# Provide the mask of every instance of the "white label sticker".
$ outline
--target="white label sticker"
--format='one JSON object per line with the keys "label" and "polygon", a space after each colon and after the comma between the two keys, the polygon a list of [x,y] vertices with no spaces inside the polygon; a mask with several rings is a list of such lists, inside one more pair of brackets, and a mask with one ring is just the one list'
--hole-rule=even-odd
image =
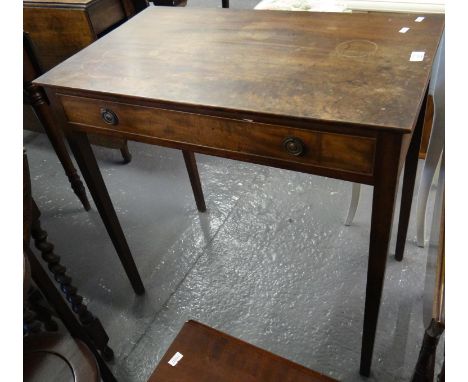
{"label": "white label sticker", "polygon": [[399,32],[400,33],[405,33],[411,29],[407,27],[404,27],[400,29]]}
{"label": "white label sticker", "polygon": [[413,21],[417,22],[421,22],[426,18],[421,16],[419,17],[418,17]]}
{"label": "white label sticker", "polygon": [[181,353],[177,352],[173,355],[173,357],[167,362],[172,366],[176,366],[179,361],[183,358],[183,355]]}
{"label": "white label sticker", "polygon": [[411,54],[409,62],[410,61],[423,61],[425,53],[426,52],[421,52],[413,51]]}

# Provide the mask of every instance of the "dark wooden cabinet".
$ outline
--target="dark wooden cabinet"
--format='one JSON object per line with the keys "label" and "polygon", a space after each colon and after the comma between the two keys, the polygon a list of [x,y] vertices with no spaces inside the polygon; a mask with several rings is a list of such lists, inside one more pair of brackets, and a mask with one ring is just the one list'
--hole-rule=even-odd
{"label": "dark wooden cabinet", "polygon": [[28,33],[34,44],[36,52],[42,71],[46,71],[50,69],[87,46],[131,16],[135,11],[133,5],[130,1],[112,0],[56,0],[52,1],[40,0],[28,0],[23,2],[23,30]]}
{"label": "dark wooden cabinet", "polygon": [[[24,0],[23,5],[23,31],[28,40],[29,51],[27,52],[28,60],[34,62],[34,71],[28,71],[26,83],[31,81],[42,73],[46,72],[92,43],[133,16],[137,12],[149,6],[147,0]],[[51,116],[46,122],[39,112],[39,119],[55,149],[73,186],[73,179],[76,179],[76,172],[72,165],[60,134],[55,131]],[[126,140],[118,139],[104,139],[97,137],[91,137],[91,143],[121,150],[124,164],[131,162],[131,157]],[[24,108],[25,127],[30,130],[41,131],[38,122],[29,106]],[[84,204],[85,209],[89,209],[89,205],[84,194],[84,187],[77,185],[83,191],[75,191]],[[47,108],[47,102],[44,98],[40,100],[41,108]],[[37,107],[34,112],[38,113]],[[34,99],[37,104],[38,99]]]}

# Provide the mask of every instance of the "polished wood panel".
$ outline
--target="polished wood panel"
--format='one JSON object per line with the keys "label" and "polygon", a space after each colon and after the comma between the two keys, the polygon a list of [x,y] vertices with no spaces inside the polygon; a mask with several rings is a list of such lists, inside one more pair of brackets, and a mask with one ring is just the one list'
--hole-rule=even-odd
{"label": "polished wood panel", "polygon": [[[204,113],[217,114],[224,110],[235,110],[238,117],[259,121],[262,116],[268,115],[292,125],[295,118],[304,118],[310,122],[327,121],[409,132],[413,129],[424,94],[425,85],[429,79],[432,64],[445,18],[440,15],[427,15],[422,23],[414,23],[414,15],[379,13],[368,14],[326,13],[149,7],[109,35],[37,80],[41,84],[164,101],[184,105],[188,112],[203,108]],[[411,51],[426,51],[423,62],[409,62]],[[398,32],[405,25],[411,25],[411,33],[402,34]]]}
{"label": "polished wood panel", "polygon": [[41,66],[42,71],[47,71],[69,57],[93,42],[96,38],[94,33],[89,25],[89,20],[85,12],[79,9],[44,8],[28,7],[25,6],[23,10],[23,28],[29,35],[34,42],[36,53]]}
{"label": "polished wood panel", "polygon": [[126,18],[125,13],[120,0],[102,0],[94,3],[89,7],[89,17],[93,30],[96,35],[100,34],[112,26],[122,21]]}
{"label": "polished wood panel", "polygon": [[[69,122],[78,125],[84,125],[83,131],[97,133],[116,129],[121,132],[131,134],[134,140],[148,141],[162,145],[173,146],[182,143],[192,146],[194,150],[203,151],[203,147],[215,147],[221,151],[236,152],[245,156],[259,156],[278,159],[302,164],[306,173],[308,166],[325,167],[372,175],[375,149],[375,137],[363,137],[297,129],[274,125],[252,123],[251,121],[245,121],[191,114],[154,108],[136,106],[127,104],[63,95],[60,99]],[[283,146],[283,141],[288,137],[296,137],[304,143],[304,154],[299,156],[290,154]],[[108,110],[116,115],[118,125],[111,125],[104,120],[101,115],[102,110]],[[250,159],[255,162],[255,158]]]}
{"label": "polished wood panel", "polygon": [[[335,380],[257,347],[195,321],[188,321],[184,325],[155,370],[148,382],[268,382],[331,382]],[[167,363],[177,351],[184,356],[174,367]]]}
{"label": "polished wood panel", "polygon": [[35,45],[37,56],[40,62],[42,71],[46,71],[73,55],[96,40],[98,36],[108,29],[123,21],[128,17],[122,0],[70,0],[50,1],[30,0],[23,2],[23,30],[29,34]]}

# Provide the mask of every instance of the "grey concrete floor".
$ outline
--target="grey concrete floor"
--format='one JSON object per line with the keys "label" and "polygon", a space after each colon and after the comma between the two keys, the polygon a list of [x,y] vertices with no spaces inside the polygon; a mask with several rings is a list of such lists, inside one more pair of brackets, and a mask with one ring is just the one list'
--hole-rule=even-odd
{"label": "grey concrete floor", "polygon": [[[427,251],[416,247],[414,217],[412,213],[404,262],[398,263],[389,255],[375,348],[372,377],[366,380],[358,375],[368,252],[372,188],[364,186],[354,224],[347,228],[343,224],[351,193],[351,183],[202,155],[197,155],[208,211],[203,214],[197,212],[180,151],[129,142],[134,161],[124,166],[118,151],[95,146],[95,151],[102,173],[147,291],[143,297],[136,296],[128,283],[114,249],[96,210],[85,212],[71,190],[62,168],[45,135],[25,131],[24,143],[28,153],[34,196],[42,212],[42,222],[90,309],[100,318],[110,337],[110,345],[117,355],[111,366],[119,381],[142,382],[146,380],[186,320],[197,320],[294,361],[343,381],[408,381],[416,361],[423,333],[422,302]],[[231,0],[232,8],[252,8],[258,1]],[[221,0],[188,1],[190,6],[220,6]],[[435,196],[432,189],[429,206]],[[394,250],[394,232],[390,253]]]}
{"label": "grey concrete floor", "polygon": [[[347,228],[343,224],[351,189],[350,183],[197,154],[208,211],[202,214],[197,212],[180,151],[130,142],[133,161],[127,165],[121,164],[119,151],[95,146],[96,156],[147,291],[141,298],[134,295],[96,209],[86,212],[81,208],[45,135],[25,131],[24,140],[29,159],[34,196],[42,212],[42,223],[92,311],[100,318],[109,335],[116,357],[112,367],[120,381],[145,381],[185,321],[195,319],[299,363],[344,381],[360,381],[358,371],[369,236],[372,188],[364,186],[354,224]],[[399,263],[389,256],[375,349],[372,381],[408,381],[416,360],[423,332],[422,312],[426,251],[415,246],[414,219],[412,215],[404,261]]]}

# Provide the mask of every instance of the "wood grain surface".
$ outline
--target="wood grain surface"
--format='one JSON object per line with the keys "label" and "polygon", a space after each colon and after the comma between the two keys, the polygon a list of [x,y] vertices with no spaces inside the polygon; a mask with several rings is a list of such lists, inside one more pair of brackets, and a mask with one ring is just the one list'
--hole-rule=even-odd
{"label": "wood grain surface", "polygon": [[[218,111],[229,110],[251,115],[272,115],[285,121],[295,118],[397,130],[410,133],[415,124],[444,22],[443,15],[428,15],[418,24],[412,14],[368,13],[353,14],[213,9],[195,9],[150,7],[117,29],[38,79],[38,83],[49,86],[141,98],[182,105],[189,109],[214,114]],[[424,59],[420,62],[409,62],[412,51],[425,51]],[[407,33],[399,33],[400,28],[411,27]]]}
{"label": "wood grain surface", "polygon": [[[155,370],[148,382],[264,382],[331,382],[335,380],[314,371],[214,329],[193,320],[186,322]],[[176,352],[180,352],[184,357],[174,366],[167,364]]]}
{"label": "wood grain surface", "polygon": [[99,35],[103,32],[108,28],[120,22],[126,18],[124,11],[123,5],[120,0],[102,0],[94,3],[90,6],[88,12],[91,25],[93,30],[96,35]]}
{"label": "wood grain surface", "polygon": [[34,43],[36,55],[41,66],[42,71],[48,70],[95,41],[96,37],[91,27],[86,11],[78,9],[25,7],[23,9],[23,30],[27,32]]}
{"label": "wood grain surface", "polygon": [[[363,174],[372,175],[376,142],[376,137],[365,137],[299,129],[267,124],[261,124],[224,118],[192,114],[120,103],[62,95],[60,100],[68,120],[75,128],[88,132],[114,136],[116,130],[135,140],[164,145],[168,145],[167,140],[177,145],[181,143],[194,146],[195,150],[203,152],[203,147],[215,147],[219,150],[268,158],[273,158],[305,165],[305,172],[310,165],[344,170]],[[294,137],[302,141],[305,153],[297,156],[289,154],[282,144],[287,137]],[[119,122],[116,126],[106,123],[99,112],[104,109],[112,110]]]}
{"label": "wood grain surface", "polygon": [[[150,7],[35,81],[43,85],[63,128],[75,143],[75,156],[81,158],[81,171],[97,175],[86,178],[89,188],[101,193],[106,191],[85,134],[91,132],[346,180],[374,185],[368,269],[360,370],[361,375],[369,376],[391,234],[391,228],[400,172],[406,161],[396,258],[401,261],[405,243],[417,157],[432,63],[444,26],[444,15],[425,15],[423,22],[415,22],[416,15],[383,13],[323,13],[214,9],[192,9]],[[421,61],[410,61],[411,52],[425,52]],[[100,213],[115,213],[109,199]],[[189,372],[174,381],[191,381],[194,374]],[[411,28],[405,33],[398,32],[404,27]],[[220,381],[214,376],[207,381]],[[243,377],[234,380],[249,381]]]}
{"label": "wood grain surface", "polygon": [[72,0],[53,2],[46,2],[38,0],[23,1],[23,30],[27,32],[33,42],[37,58],[43,72],[50,69],[92,43],[104,32],[111,27],[123,21],[126,17],[123,6],[120,0]]}

